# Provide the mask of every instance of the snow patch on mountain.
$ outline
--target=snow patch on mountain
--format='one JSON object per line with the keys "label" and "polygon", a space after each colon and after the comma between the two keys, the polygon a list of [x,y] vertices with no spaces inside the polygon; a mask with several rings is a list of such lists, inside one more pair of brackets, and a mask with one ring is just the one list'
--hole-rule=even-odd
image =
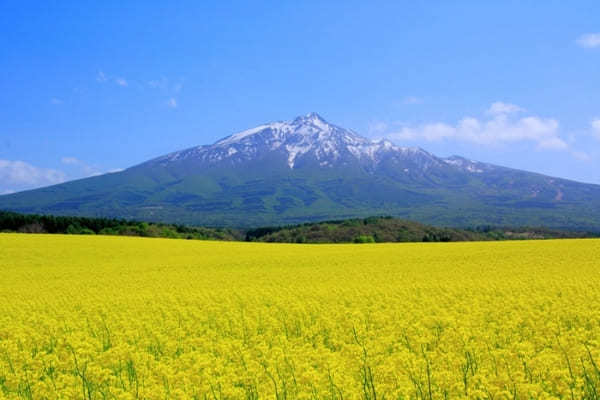
{"label": "snow patch on mountain", "polygon": [[493,167],[491,165],[471,160],[458,156],[451,156],[442,160],[447,164],[468,172],[475,173],[482,173],[486,170],[488,170]]}
{"label": "snow patch on mountain", "polygon": [[306,153],[311,149],[310,145],[306,146],[285,146],[286,149],[288,153],[288,157],[287,159],[289,167],[292,168],[294,167],[295,160],[298,155],[301,155]]}
{"label": "snow patch on mountain", "polygon": [[254,160],[269,154],[276,153],[286,160],[288,168],[295,169],[301,157],[314,157],[320,167],[332,167],[336,165],[349,165],[357,162],[369,168],[374,168],[384,160],[390,160],[405,172],[409,170],[401,166],[410,163],[412,170],[416,168],[424,171],[436,167],[450,167],[473,173],[482,173],[487,165],[455,156],[444,159],[435,156],[419,148],[398,146],[387,140],[376,141],[360,136],[354,132],[329,123],[315,112],[296,118],[292,121],[267,123],[229,136],[211,145],[200,146],[169,154],[156,160],[162,165],[179,161],[190,160],[207,163],[215,163],[229,161],[234,164]]}

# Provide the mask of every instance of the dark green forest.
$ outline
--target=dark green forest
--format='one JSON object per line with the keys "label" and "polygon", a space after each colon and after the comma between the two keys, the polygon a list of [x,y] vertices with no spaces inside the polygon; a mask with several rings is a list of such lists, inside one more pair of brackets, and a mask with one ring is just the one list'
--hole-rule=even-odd
{"label": "dark green forest", "polygon": [[132,221],[120,219],[59,216],[33,214],[29,215],[0,211],[0,232],[8,232],[66,234],[91,234],[174,238],[208,240],[244,240],[243,233],[238,230],[223,228],[192,227],[181,225]]}
{"label": "dark green forest", "polygon": [[33,214],[29,215],[0,211],[0,232],[68,234],[111,235],[209,240],[273,242],[292,243],[364,243],[387,242],[444,242],[534,239],[600,237],[600,232],[590,232],[559,230],[536,227],[521,227],[517,228],[485,226],[464,229],[436,227],[402,219],[385,216],[320,222],[286,226],[264,227],[249,230],[228,228],[200,227],[172,224],[133,221],[120,219],[58,216]]}
{"label": "dark green forest", "polygon": [[313,243],[341,243],[404,242],[445,242],[468,241],[509,240],[530,239],[570,238],[599,237],[600,233],[559,230],[536,227],[518,227],[520,228],[482,226],[466,229],[436,227],[402,219],[387,217],[368,217],[370,218],[328,221],[281,227],[265,227],[246,231],[246,241]]}

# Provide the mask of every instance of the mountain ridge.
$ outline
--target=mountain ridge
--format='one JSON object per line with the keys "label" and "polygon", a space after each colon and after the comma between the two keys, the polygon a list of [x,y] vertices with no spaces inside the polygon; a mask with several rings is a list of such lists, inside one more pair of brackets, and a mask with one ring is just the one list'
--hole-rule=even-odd
{"label": "mountain ridge", "polygon": [[[251,147],[257,144],[267,146],[268,150],[281,150],[287,153],[288,165],[293,170],[296,158],[313,150],[318,159],[329,156],[335,160],[340,157],[339,150],[344,150],[359,158],[369,157],[373,158],[378,151],[387,150],[428,154],[424,149],[396,146],[388,140],[373,141],[363,137],[352,131],[330,124],[314,111],[287,122],[281,121],[263,124],[253,128],[233,134],[217,141],[211,145],[196,146],[159,157],[149,162],[171,162],[195,156],[200,157],[205,161],[220,161],[225,158],[231,158],[241,154],[248,156],[248,152],[254,157],[256,149]],[[245,152],[239,149],[245,146]],[[325,161],[321,166],[329,164]]]}
{"label": "mountain ridge", "polygon": [[600,185],[586,184],[467,159],[460,156],[438,157],[418,147],[402,147],[385,140],[370,140],[352,131],[329,123],[315,112],[284,122],[273,122],[233,134],[208,145],[197,146],[164,155],[115,173],[0,197],[0,209],[29,213],[114,217],[187,224],[246,227],[300,223],[312,221],[364,217],[374,215],[391,215],[436,225],[457,226],[494,225],[531,225],[561,228],[600,228]]}

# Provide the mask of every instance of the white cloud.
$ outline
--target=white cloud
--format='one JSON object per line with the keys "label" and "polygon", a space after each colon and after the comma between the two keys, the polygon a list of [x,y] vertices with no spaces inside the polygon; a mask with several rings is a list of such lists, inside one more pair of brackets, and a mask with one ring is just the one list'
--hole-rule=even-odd
{"label": "white cloud", "polygon": [[516,105],[510,103],[506,103],[498,101],[493,103],[488,109],[486,113],[490,115],[497,115],[508,114],[525,111],[526,110]]}
{"label": "white cloud", "polygon": [[53,97],[52,99],[51,97],[50,103],[53,105],[58,105],[63,104],[63,101],[57,98]]}
{"label": "white cloud", "polygon": [[432,142],[446,140],[461,141],[484,145],[507,144],[521,142],[532,142],[540,149],[548,149],[559,150],[568,149],[568,144],[559,136],[559,122],[554,119],[531,116],[516,118],[509,114],[524,110],[516,105],[496,102],[486,112],[490,116],[486,119],[471,117],[464,117],[454,125],[441,122],[433,122],[414,127],[403,127],[398,131],[385,135],[388,139],[399,140],[424,140]]}
{"label": "white cloud", "polygon": [[587,34],[581,35],[576,41],[576,42],[580,47],[587,48],[595,48],[600,47],[600,33],[589,33]]}
{"label": "white cloud", "polygon": [[167,101],[167,105],[171,108],[177,108],[178,105],[176,100],[175,98],[171,98]]}
{"label": "white cloud", "polygon": [[589,154],[583,151],[573,150],[570,151],[570,152],[572,156],[581,161],[590,161],[592,158]]}
{"label": "white cloud", "polygon": [[4,187],[0,187],[0,190],[8,190],[7,188],[12,188],[9,190],[23,189],[45,186],[61,183],[65,181],[67,177],[65,173],[59,170],[42,168],[36,167],[24,161],[0,160],[0,181]]}
{"label": "white cloud", "polygon": [[63,164],[72,165],[78,164],[80,162],[77,158],[73,157],[63,157],[62,156],[61,161]]}
{"label": "white cloud", "polygon": [[13,193],[19,191],[32,189],[62,183],[69,180],[101,175],[104,173],[110,173],[122,171],[122,169],[114,169],[107,171],[101,171],[98,167],[91,166],[75,157],[63,157],[60,162],[65,165],[64,170],[51,169],[47,168],[40,168],[23,161],[4,160],[0,159],[0,195]]}
{"label": "white cloud", "polygon": [[115,78],[115,83],[120,86],[125,87],[129,86],[128,85],[128,82],[123,78]]}
{"label": "white cloud", "polygon": [[567,143],[562,139],[559,137],[553,137],[549,138],[541,139],[538,143],[538,147],[542,149],[561,150],[566,149],[569,147]]}

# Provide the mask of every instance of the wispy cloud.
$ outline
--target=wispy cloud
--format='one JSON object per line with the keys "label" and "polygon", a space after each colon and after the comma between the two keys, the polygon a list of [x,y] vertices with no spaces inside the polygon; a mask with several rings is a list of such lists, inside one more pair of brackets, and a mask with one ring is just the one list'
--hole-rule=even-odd
{"label": "wispy cloud", "polygon": [[79,163],[80,162],[77,158],[73,157],[62,157],[61,160],[62,163],[68,165],[74,165]]}
{"label": "wispy cloud", "polygon": [[71,156],[61,157],[61,163],[64,165],[70,179],[77,179],[96,176],[102,175],[108,173],[114,173],[123,171],[125,169],[119,168],[105,169],[95,165],[91,165],[88,163],[76,157]]}
{"label": "wispy cloud", "polygon": [[167,107],[172,108],[178,108],[178,102],[176,98],[183,88],[183,79],[174,80],[163,76],[159,78],[145,81],[126,78],[122,76],[116,76],[107,74],[102,71],[99,71],[95,79],[102,84],[108,82],[123,87],[130,87],[138,90],[151,89],[156,90],[161,97],[167,100],[163,100]]}
{"label": "wispy cloud", "polygon": [[53,105],[59,105],[63,104],[63,101],[61,99],[54,97],[50,99],[50,103]]}
{"label": "wispy cloud", "polygon": [[169,83],[168,79],[166,77],[162,77],[159,79],[157,79],[149,81],[148,84],[149,87],[155,89],[164,89],[162,90],[168,89]]}
{"label": "wispy cloud", "polygon": [[465,117],[454,124],[450,124],[442,122],[431,122],[416,126],[404,126],[383,136],[393,140],[423,140],[432,142],[441,141],[460,141],[483,145],[509,144],[519,142],[532,142],[540,149],[565,150],[570,146],[559,136],[559,122],[555,119],[535,116],[515,117],[515,112],[524,111],[521,107],[509,103],[495,102],[486,112],[487,118]]}
{"label": "wispy cloud", "polygon": [[596,118],[592,120],[591,125],[592,132],[595,137],[599,140],[600,140],[600,118]]}
{"label": "wispy cloud", "polygon": [[571,150],[570,152],[572,156],[581,161],[590,161],[592,158],[589,154],[583,151],[575,150]]}
{"label": "wispy cloud", "polygon": [[147,82],[147,86],[152,89],[156,89],[163,93],[164,96],[169,96],[168,100],[165,102],[168,107],[173,108],[178,108],[178,102],[174,96],[180,93],[183,88],[183,83],[180,81],[176,81],[175,83],[164,76],[159,79],[153,80]]}
{"label": "wispy cloud", "polygon": [[371,123],[368,128],[368,132],[370,137],[374,137],[378,138],[385,134],[389,129],[389,125],[386,123],[381,121],[378,121]]}
{"label": "wispy cloud", "polygon": [[122,87],[126,87],[129,85],[127,80],[123,77],[116,77],[110,76],[103,72],[104,71],[99,71],[96,76],[96,81],[100,83],[112,82],[113,83],[117,85]]}
{"label": "wispy cloud", "polygon": [[115,83],[118,85],[123,87],[127,87],[128,86],[128,82],[123,78],[119,77],[120,78],[115,78]]}
{"label": "wispy cloud", "polygon": [[104,72],[99,70],[96,76],[96,81],[100,82],[102,83],[107,81],[108,79]]}
{"label": "wispy cloud", "polygon": [[486,112],[489,115],[503,115],[527,111],[524,109],[516,105],[510,103],[506,103],[499,101],[493,103]]}
{"label": "wispy cloud", "polygon": [[595,48],[600,47],[600,33],[587,33],[589,34],[584,34],[579,37],[576,41],[576,42],[580,47],[587,48]]}
{"label": "wispy cloud", "polygon": [[183,86],[182,80],[176,81],[171,80],[163,76],[159,79],[151,80],[147,82],[147,86],[153,89],[159,89],[171,93],[178,93],[182,90]]}
{"label": "wispy cloud", "polygon": [[61,163],[68,166],[76,167],[77,169],[76,173],[77,177],[87,177],[101,175],[102,171],[98,168],[90,165],[83,161],[77,158],[69,156],[69,157],[61,157]]}
{"label": "wispy cloud", "polygon": [[421,98],[413,96],[406,96],[402,101],[403,104],[407,105],[411,105],[422,104],[423,102],[423,100]]}

